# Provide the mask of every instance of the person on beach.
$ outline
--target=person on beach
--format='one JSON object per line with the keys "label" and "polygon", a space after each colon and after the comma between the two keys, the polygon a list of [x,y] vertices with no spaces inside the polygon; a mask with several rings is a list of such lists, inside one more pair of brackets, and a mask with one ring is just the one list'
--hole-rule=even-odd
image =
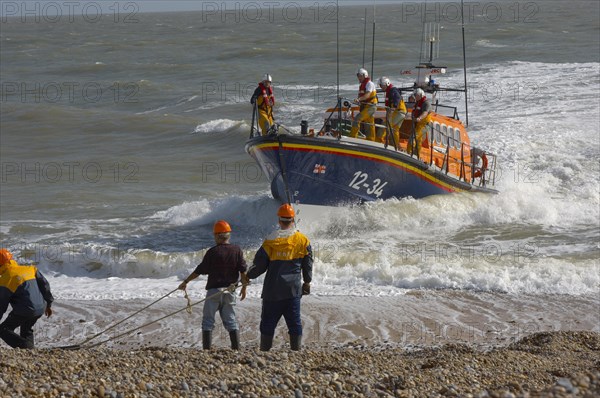
{"label": "person on beach", "polygon": [[351,138],[356,138],[358,136],[359,128],[361,122],[368,125],[369,131],[367,139],[371,141],[376,141],[376,136],[374,120],[374,115],[376,110],[377,98],[376,86],[370,79],[367,70],[360,68],[357,72],[357,78],[360,84],[359,87],[358,98],[353,101],[359,104],[360,111],[354,118],[350,134]]}
{"label": "person on beach", "polygon": [[[13,348],[21,348],[30,349],[34,348],[34,338],[33,327],[39,318],[44,314],[49,318],[53,313],[51,306],[54,300],[48,281],[35,266],[20,265],[14,260],[11,252],[3,248],[0,252],[0,321],[9,306],[11,304],[12,310],[4,321],[0,325],[0,338]],[[14,332],[15,328],[19,328],[19,335]]]}
{"label": "person on beach", "polygon": [[244,285],[248,284],[250,279],[254,279],[266,272],[262,292],[262,306],[260,328],[260,351],[267,351],[271,349],[276,327],[281,317],[285,319],[289,331],[291,349],[297,351],[301,348],[302,329],[301,318],[301,298],[303,294],[310,294],[310,284],[312,277],[313,256],[309,239],[295,228],[294,220],[295,212],[291,205],[285,204],[279,207],[277,214],[280,229],[274,232],[267,237],[254,257],[253,263],[243,280]]}
{"label": "person on beach", "polygon": [[272,78],[270,74],[265,74],[262,81],[258,83],[258,85],[252,97],[251,102],[253,105],[255,102],[258,109],[258,122],[262,131],[262,135],[267,135],[274,123],[273,113],[273,109],[275,102],[272,85]]}
{"label": "person on beach", "polygon": [[[380,87],[384,92],[385,96],[386,118],[393,136],[393,144],[397,149],[399,141],[399,131],[407,111],[405,103],[398,88],[394,87],[387,77],[381,77],[378,82]],[[382,144],[386,142],[386,135],[383,135],[381,139]]]}
{"label": "person on beach", "polygon": [[[238,324],[234,307],[236,303],[236,297],[234,292],[227,290],[230,285],[237,283],[241,276],[245,277],[247,266],[240,247],[230,243],[231,227],[226,221],[220,220],[214,224],[213,231],[216,244],[207,251],[201,262],[191,274],[179,285],[178,289],[185,290],[188,283],[201,275],[208,275],[206,287],[207,293],[203,309],[202,332],[202,339],[203,349],[207,350],[211,348],[212,340],[212,332],[215,322],[215,315],[218,310],[224,326],[229,333],[232,350],[238,350],[240,337]],[[245,299],[245,288],[242,288],[241,300]]]}
{"label": "person on beach", "polygon": [[414,147],[413,144],[413,140],[411,139],[408,144],[407,150],[409,154],[415,154],[419,155],[423,138],[424,129],[431,120],[431,105],[424,92],[421,88],[417,88],[413,94],[416,102],[412,111],[412,118],[414,129]]}

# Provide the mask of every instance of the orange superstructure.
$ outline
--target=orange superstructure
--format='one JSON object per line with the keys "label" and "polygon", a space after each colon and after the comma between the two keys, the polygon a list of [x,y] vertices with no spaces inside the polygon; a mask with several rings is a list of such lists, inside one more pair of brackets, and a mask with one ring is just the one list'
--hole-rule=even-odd
{"label": "orange superstructure", "polygon": [[[491,155],[493,164],[488,167],[488,159],[485,152],[472,147],[466,128],[458,118],[444,115],[435,111],[438,105],[433,105],[434,110],[431,114],[431,121],[427,126],[427,132],[423,139],[419,153],[409,153],[414,157],[418,158],[424,162],[454,176],[458,179],[471,183],[476,178],[486,178],[485,171],[491,171],[491,166],[495,167],[495,157]],[[375,116],[375,123],[378,137],[389,149],[408,153],[411,147],[408,142],[415,139],[414,130],[414,124],[411,118],[411,110],[415,103],[407,103],[407,115],[401,126],[399,143],[392,142],[391,138],[387,138],[385,133],[387,124],[385,107],[378,106]],[[342,119],[351,120],[359,111],[359,107],[350,105],[339,112],[337,108],[327,108],[327,113],[335,116],[338,112],[342,115]],[[338,126],[335,117],[330,121],[335,124],[332,130],[347,135],[342,125]],[[481,185],[486,183],[482,180]]]}

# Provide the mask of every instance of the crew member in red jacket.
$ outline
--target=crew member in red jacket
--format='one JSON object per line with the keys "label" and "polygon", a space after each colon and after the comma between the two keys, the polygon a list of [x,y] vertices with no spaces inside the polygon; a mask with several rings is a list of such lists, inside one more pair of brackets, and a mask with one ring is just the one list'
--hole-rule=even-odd
{"label": "crew member in red jacket", "polygon": [[431,116],[432,109],[431,104],[426,97],[424,92],[421,88],[417,88],[414,92],[414,95],[416,102],[412,111],[412,118],[414,129],[414,147],[413,144],[413,138],[409,141],[407,149],[408,153],[413,154],[413,153],[419,156],[421,148],[421,144],[426,133],[425,129],[432,119],[432,114]]}
{"label": "crew member in red jacket", "polygon": [[376,132],[374,116],[377,108],[376,104],[378,104],[376,88],[375,84],[370,80],[369,75],[366,69],[360,68],[357,72],[357,78],[359,81],[359,90],[357,99],[353,101],[359,104],[359,113],[355,115],[352,125],[350,136],[356,138],[360,129],[360,123],[365,123],[368,127],[368,133],[365,137],[371,141],[376,141]]}
{"label": "crew member in red jacket", "polygon": [[272,78],[270,74],[265,74],[262,81],[258,85],[253,95],[251,103],[256,103],[258,111],[258,122],[262,132],[262,135],[267,135],[274,123],[273,112],[273,108],[275,104],[275,99],[272,84]]}

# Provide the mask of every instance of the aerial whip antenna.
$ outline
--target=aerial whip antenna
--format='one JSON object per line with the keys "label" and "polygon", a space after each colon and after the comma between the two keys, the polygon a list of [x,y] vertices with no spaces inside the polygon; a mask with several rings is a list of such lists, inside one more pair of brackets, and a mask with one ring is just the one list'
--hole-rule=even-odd
{"label": "aerial whip antenna", "polygon": [[365,65],[365,60],[366,44],[366,40],[367,20],[367,8],[365,8],[364,24],[363,41],[363,49],[362,64],[363,69]]}
{"label": "aerial whip antenna", "polygon": [[[340,86],[340,64],[339,60],[340,56],[339,45],[339,0],[336,0],[336,52],[337,86],[337,104],[336,106],[338,110],[338,121],[341,120],[341,109]],[[340,136],[341,139],[341,133]]]}
{"label": "aerial whip antenna", "polygon": [[339,65],[339,0],[336,0],[336,57],[337,79],[337,96],[339,99],[340,91],[340,81],[339,74],[340,76]]}
{"label": "aerial whip antenna", "polygon": [[375,0],[373,2],[373,19],[372,48],[372,54],[371,75],[372,79],[374,76],[374,64],[375,44],[375,30],[376,24],[375,20],[376,16]]}
{"label": "aerial whip antenna", "polygon": [[467,77],[466,57],[465,40],[464,16],[464,9],[463,0],[461,0],[461,17],[462,33],[463,55],[463,60],[464,82],[465,104],[465,126],[468,126],[468,100]]}

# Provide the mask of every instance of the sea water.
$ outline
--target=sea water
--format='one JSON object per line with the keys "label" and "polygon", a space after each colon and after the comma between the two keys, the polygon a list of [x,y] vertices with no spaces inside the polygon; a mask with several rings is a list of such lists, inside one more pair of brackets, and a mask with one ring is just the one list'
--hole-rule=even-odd
{"label": "sea water", "polygon": [[[354,73],[362,64],[376,77],[387,75],[396,86],[410,86],[414,80],[403,73],[425,58],[421,45],[424,16],[440,25],[440,50],[434,64],[447,67],[447,74],[435,78],[444,87],[463,88],[461,25],[449,2],[429,3],[433,10],[425,13],[420,2],[376,6],[375,62],[371,63],[372,7],[341,1],[338,13],[333,2],[315,2],[295,14],[271,7],[273,13],[251,14],[252,9],[217,3],[213,10],[164,13],[123,12],[56,18],[26,14],[2,18],[0,37],[1,96],[1,138],[0,241],[23,263],[36,263],[49,280],[58,299],[113,299],[161,297],[192,271],[212,244],[212,223],[223,218],[233,226],[232,242],[241,245],[249,264],[264,237],[275,227],[277,203],[271,196],[266,178],[244,150],[251,123],[250,96],[265,72],[273,75],[276,100],[275,119],[292,131],[299,131],[301,119],[318,129],[328,107],[334,106],[338,92],[338,50],[340,96],[353,99],[359,86]],[[313,294],[351,296],[401,295],[413,289],[454,289],[487,294],[537,295],[554,294],[598,298],[600,286],[600,135],[600,71],[598,1],[552,1],[521,3],[501,1],[472,4],[465,25],[470,136],[473,144],[498,156],[497,195],[459,194],[378,202],[324,213],[319,220],[299,220],[298,228],[310,238],[315,256]],[[441,93],[440,101],[458,106],[462,121],[466,120],[463,94]],[[363,49],[365,6],[367,10],[367,47]],[[203,281],[189,293],[203,296]],[[250,296],[259,296],[259,289],[249,289]]]}

